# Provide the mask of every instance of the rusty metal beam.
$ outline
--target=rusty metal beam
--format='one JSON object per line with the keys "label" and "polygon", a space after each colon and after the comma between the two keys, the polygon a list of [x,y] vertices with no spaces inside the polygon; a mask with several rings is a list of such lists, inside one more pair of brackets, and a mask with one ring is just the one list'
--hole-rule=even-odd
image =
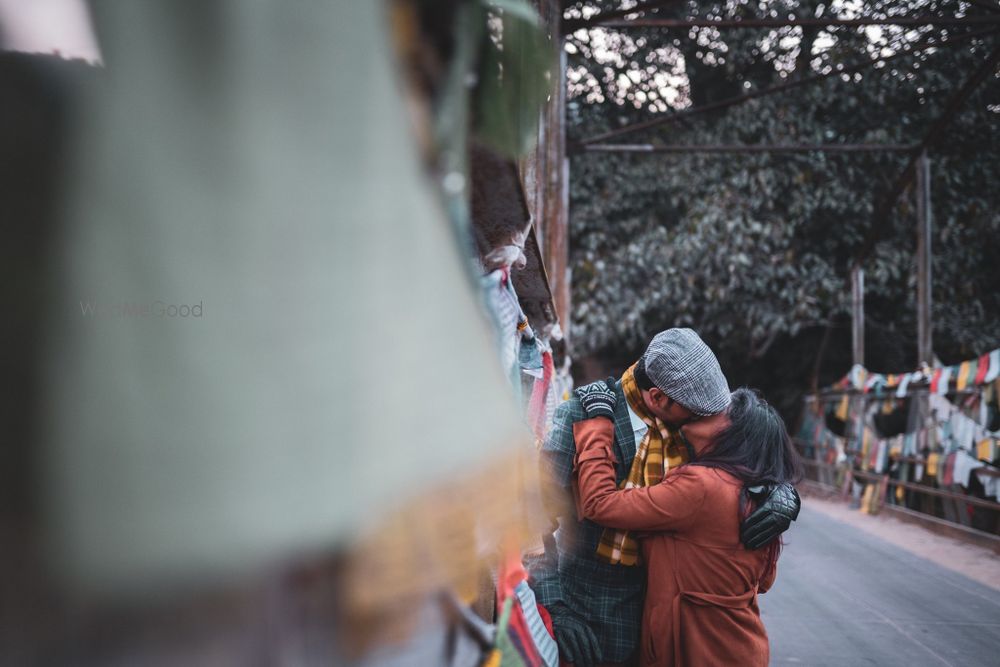
{"label": "rusty metal beam", "polygon": [[681,4],[681,0],[650,0],[650,1],[638,4],[631,8],[603,12],[588,18],[570,19],[564,19],[562,23],[564,35],[579,29],[601,25],[606,22],[622,18],[629,15],[655,11],[666,6],[677,4]]}
{"label": "rusty metal beam", "polygon": [[931,126],[920,143],[914,147],[907,165],[895,182],[888,195],[876,210],[873,218],[873,222],[855,258],[855,264],[861,263],[871,251],[877,242],[885,224],[895,207],[900,196],[907,188],[914,178],[917,163],[922,153],[932,148],[941,138],[954,116],[979,85],[995,71],[1000,58],[1000,46],[998,44],[977,69],[969,76],[948,102],[944,111]]}
{"label": "rusty metal beam", "polygon": [[786,19],[668,19],[642,18],[624,21],[609,21],[601,23],[602,27],[621,29],[639,28],[684,29],[703,27],[722,28],[775,28],[800,26],[805,27],[857,27],[887,25],[906,26],[943,25],[1000,25],[1000,15],[981,15],[961,17],[874,17],[851,19],[802,18]]}
{"label": "rusty metal beam", "polygon": [[915,145],[907,144],[805,144],[749,145],[733,144],[681,145],[633,144],[588,144],[579,147],[582,152],[601,152],[646,153],[650,154],[661,153],[704,153],[713,154],[782,153],[798,153],[821,152],[844,153],[895,152],[912,152]]}
{"label": "rusty metal beam", "polygon": [[958,45],[970,39],[997,34],[997,30],[992,27],[959,35],[950,35],[947,42],[923,40],[910,49],[892,55],[824,73],[798,79],[741,95],[731,97],[704,106],[687,109],[657,118],[630,125],[597,135],[580,142],[584,144],[600,142],[671,123],[694,116],[717,111],[740,104],[747,101],[783,92],[822,81],[839,75],[850,74],[922,52],[932,48],[941,49]]}

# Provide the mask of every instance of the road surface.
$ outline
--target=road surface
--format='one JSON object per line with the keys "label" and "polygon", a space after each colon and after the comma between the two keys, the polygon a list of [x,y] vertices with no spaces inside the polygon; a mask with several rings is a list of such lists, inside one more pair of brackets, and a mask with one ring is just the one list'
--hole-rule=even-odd
{"label": "road surface", "polygon": [[[866,665],[919,667],[924,666],[1000,666],[1000,592],[893,544],[838,519],[817,500],[806,498],[801,516],[790,532],[773,590],[760,598],[763,617],[770,636],[773,665],[859,666]],[[980,549],[981,558],[998,559],[991,553]],[[864,521],[879,521],[871,517],[859,517]],[[907,529],[925,533],[915,526]]]}

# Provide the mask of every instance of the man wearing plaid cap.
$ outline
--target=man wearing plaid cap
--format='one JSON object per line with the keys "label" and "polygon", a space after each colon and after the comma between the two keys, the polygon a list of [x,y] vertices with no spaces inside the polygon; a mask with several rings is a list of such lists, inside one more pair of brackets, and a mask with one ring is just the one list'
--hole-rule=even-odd
{"label": "man wearing plaid cap", "polygon": [[[692,329],[673,328],[656,335],[641,358],[621,376],[581,387],[556,410],[552,428],[541,450],[547,508],[558,530],[544,537],[545,554],[529,559],[529,572],[537,600],[550,611],[562,661],[580,665],[631,665],[637,660],[645,576],[640,566],[634,535],[603,528],[579,516],[573,490],[576,448],[572,424],[600,413],[615,423],[616,474],[619,485],[647,485],[659,482],[666,470],[689,461],[692,442],[707,441],[728,425],[729,386],[714,354]],[[783,532],[798,513],[798,498],[792,486],[754,490],[764,502],[742,525],[741,538],[748,548],[761,548]]]}

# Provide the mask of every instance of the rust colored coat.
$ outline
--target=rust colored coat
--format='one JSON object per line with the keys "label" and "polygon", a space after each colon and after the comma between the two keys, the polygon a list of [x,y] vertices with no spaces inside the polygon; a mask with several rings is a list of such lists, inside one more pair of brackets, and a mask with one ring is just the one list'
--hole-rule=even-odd
{"label": "rust colored coat", "polygon": [[600,525],[642,532],[641,546],[647,573],[647,590],[642,623],[639,665],[688,665],[700,667],[739,665],[767,667],[769,656],[768,638],[759,613],[756,594],[765,592],[773,583],[776,569],[768,566],[768,550],[748,551],[739,541],[739,501],[742,485],[736,478],[720,470],[697,466],[683,466],[669,472],[661,484],[651,487],[618,491],[613,464],[613,424],[609,419],[597,418],[576,423],[574,427],[580,500],[584,515]]}

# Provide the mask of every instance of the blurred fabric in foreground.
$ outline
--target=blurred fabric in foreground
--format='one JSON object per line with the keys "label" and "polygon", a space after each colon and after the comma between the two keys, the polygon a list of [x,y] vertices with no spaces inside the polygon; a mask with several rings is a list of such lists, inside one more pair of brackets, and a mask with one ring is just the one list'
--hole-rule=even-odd
{"label": "blurred fabric in foreground", "polygon": [[531,440],[501,363],[465,235],[424,168],[393,57],[385,5],[363,2],[278,4],[220,0],[208,3],[94,2],[94,21],[105,69],[75,71],[67,84],[42,73],[37,87],[17,85],[17,76],[36,77],[35,64],[13,66],[14,122],[27,123],[42,99],[55,109],[33,136],[49,154],[4,132],[5,153],[44,161],[24,192],[13,177],[4,185],[18,224],[8,258],[22,288],[7,293],[18,319],[7,342],[15,350],[4,393],[24,397],[12,410],[12,442],[3,532],[16,546],[5,556],[0,661],[6,664],[333,664],[345,661],[413,665],[391,647],[423,627],[443,627],[467,611],[491,563],[527,539],[534,485]]}

